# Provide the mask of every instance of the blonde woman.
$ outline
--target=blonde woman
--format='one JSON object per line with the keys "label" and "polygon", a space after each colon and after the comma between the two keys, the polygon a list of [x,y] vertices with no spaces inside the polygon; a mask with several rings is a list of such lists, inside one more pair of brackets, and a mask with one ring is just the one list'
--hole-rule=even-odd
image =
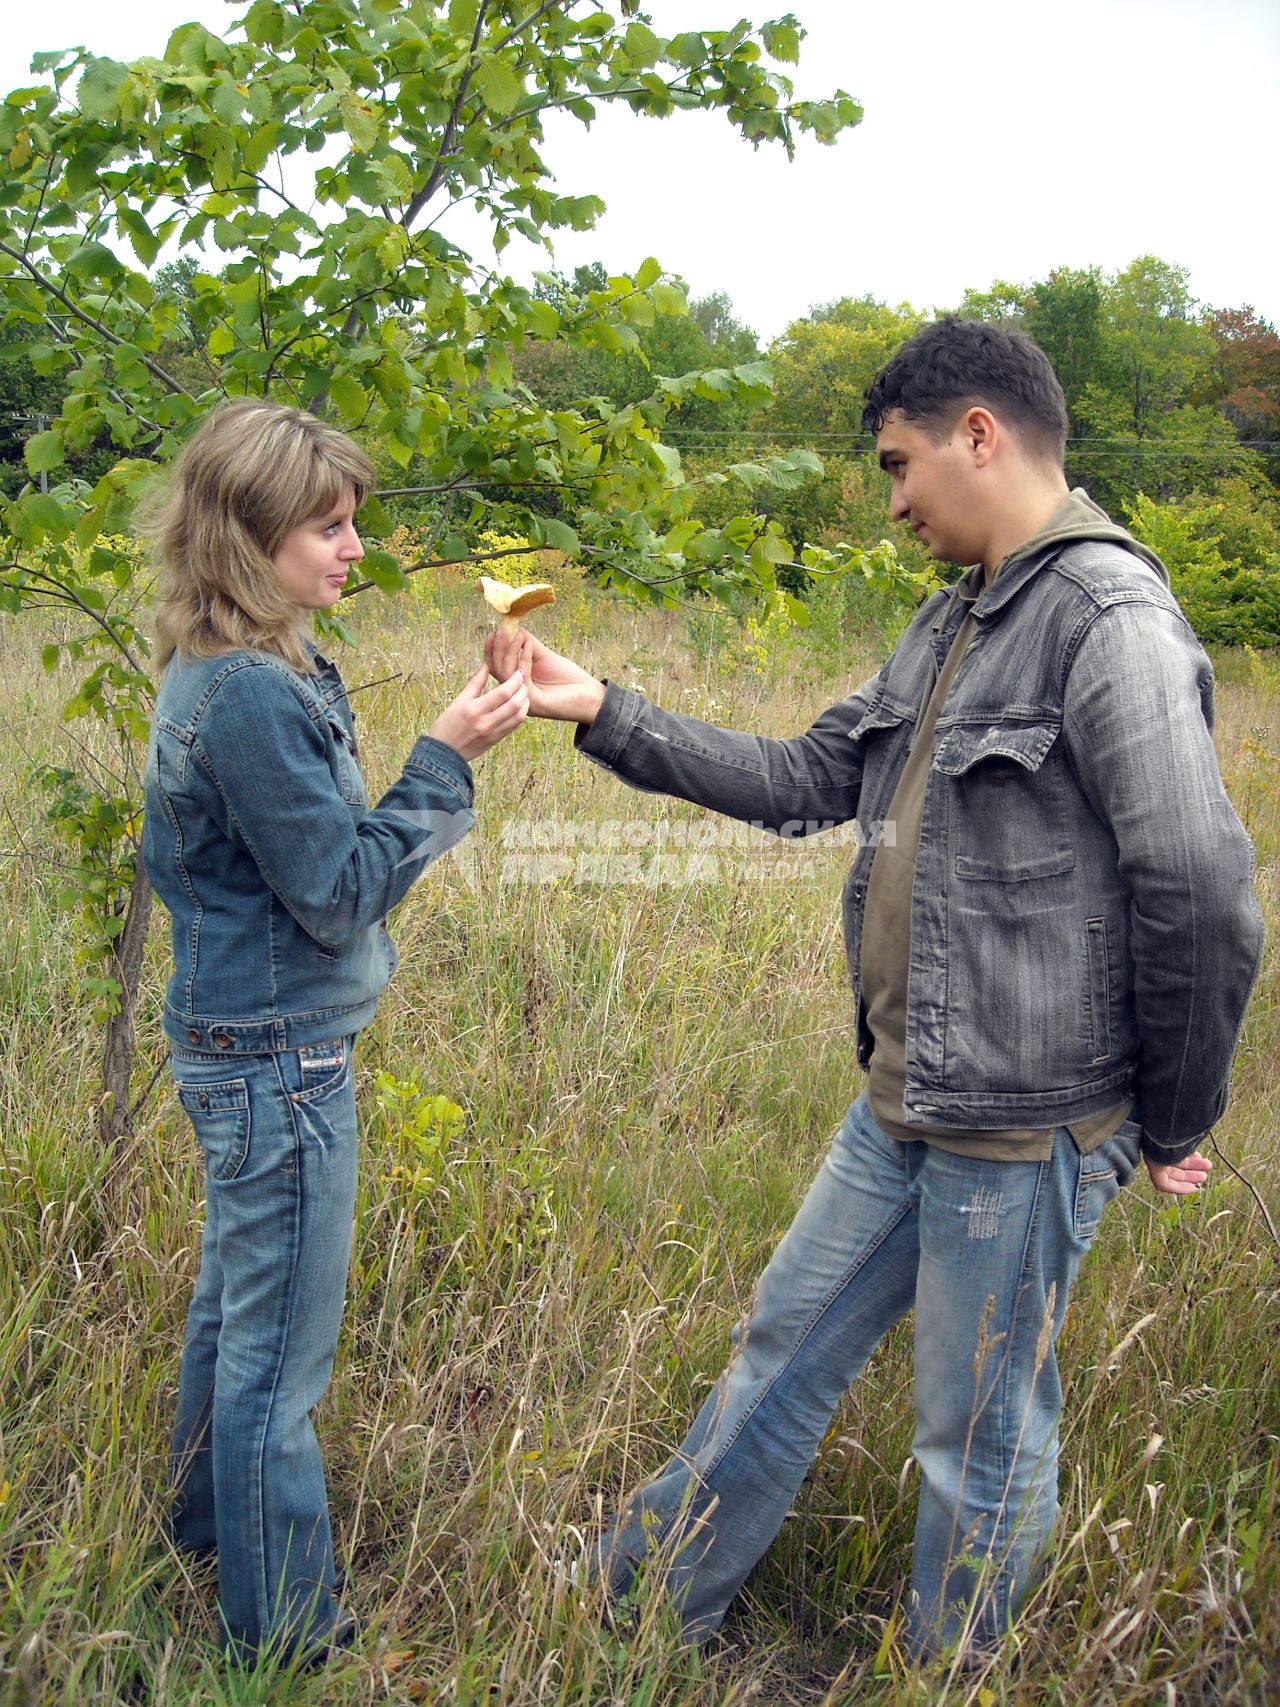
{"label": "blonde woman", "polygon": [[202,424],[181,455],[154,527],[162,577],[157,619],[161,683],[147,765],[144,853],[152,884],[172,915],[174,960],[163,1012],[177,1090],[205,1156],[206,1212],[201,1264],[188,1315],[173,1443],[173,1537],[184,1550],[216,1558],[228,1654],[245,1662],[266,1651],[311,1661],[352,1640],[355,1622],[338,1600],[323,1467],[309,1415],[330,1380],[344,1299],[356,1180],[352,1050],[397,962],[383,919],[435,855],[473,825],[471,764],[527,716],[527,692],[519,671],[488,691],[483,667],[413,746],[398,780],[372,808],[361,775],[352,713],[337,669],[310,640],[312,612],[332,606],[363,552],[354,518],[374,479],[371,464],[354,442],[305,413],[262,400],[225,404]]}

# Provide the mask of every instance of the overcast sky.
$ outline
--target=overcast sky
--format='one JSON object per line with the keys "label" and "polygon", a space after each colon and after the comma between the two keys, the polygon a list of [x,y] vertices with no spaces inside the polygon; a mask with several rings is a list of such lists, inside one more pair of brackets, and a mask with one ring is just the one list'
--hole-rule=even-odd
{"label": "overcast sky", "polygon": [[[555,261],[563,270],[599,257],[613,270],[630,270],[652,252],[699,295],[725,289],[739,316],[768,340],[816,302],[865,293],[926,308],[955,306],[966,286],[986,287],[996,277],[1026,283],[1061,265],[1117,270],[1144,252],[1186,267],[1197,299],[1222,307],[1248,304],[1280,323],[1280,221],[1276,213],[1275,113],[1280,90],[1280,0],[992,0],[973,8],[947,0],[788,0],[809,32],[793,75],[800,95],[819,96],[842,86],[865,107],[865,120],[831,148],[803,144],[790,166],[777,148],[754,151],[714,116],[680,113],[658,124],[622,112],[604,113],[589,133],[568,119],[548,131],[547,159],[565,193],[600,193],[609,210],[595,232],[558,237]],[[246,8],[213,0],[136,0],[111,8],[96,0],[54,0],[47,7],[8,0],[0,50],[4,90],[23,84],[32,51],[78,43],[119,58],[161,53],[171,27],[193,16],[221,32]],[[780,0],[651,0],[649,12],[660,34],[780,15]],[[513,243],[502,264],[519,277],[548,262],[545,256]],[[467,247],[478,247],[478,228],[461,212],[443,228]]]}

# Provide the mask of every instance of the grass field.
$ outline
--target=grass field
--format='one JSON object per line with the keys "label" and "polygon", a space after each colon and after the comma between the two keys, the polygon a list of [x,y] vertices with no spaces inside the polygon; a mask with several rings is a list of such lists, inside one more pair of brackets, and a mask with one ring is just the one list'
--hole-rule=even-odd
{"label": "grass field", "polygon": [[[740,845],[687,846],[705,817],[630,790],[574,756],[564,727],[531,724],[479,766],[479,831],[421,881],[393,920],[403,966],[357,1056],[364,1151],[348,1315],[334,1381],[320,1414],[340,1559],[369,1635],[360,1653],[308,1677],[226,1674],[219,1657],[213,1578],[180,1562],[162,1539],[166,1444],[186,1300],[196,1265],[202,1186],[192,1137],[162,1074],[127,1151],[112,1161],[94,1137],[95,1033],[77,1003],[71,925],[54,907],[59,855],[24,773],[68,750],[56,710],[70,683],[41,676],[38,632],[6,620],[0,664],[0,878],[9,925],[0,949],[0,1704],[353,1703],[573,1704],[888,1703],[1260,1704],[1280,1698],[1280,1257],[1268,1219],[1278,1220],[1280,664],[1243,654],[1220,658],[1219,740],[1224,773],[1259,850],[1258,890],[1272,933],[1219,1139],[1223,1154],[1209,1191],[1179,1207],[1136,1185],[1111,1213],[1074,1294],[1061,1349],[1067,1387],[1059,1558],[1022,1624],[1020,1647],[977,1676],[912,1675],[895,1648],[914,1506],[908,1337],[894,1334],[844,1403],[793,1514],[709,1653],[688,1654],[655,1610],[625,1644],[601,1625],[599,1605],[562,1586],[554,1562],[666,1455],[724,1362],[728,1330],[858,1085],[836,900],[850,850],[829,839],[761,856]],[[538,632],[667,706],[776,734],[793,733],[873,669],[886,643],[828,595],[807,638],[701,613],[640,614],[568,585]],[[477,598],[456,585],[388,605],[360,599],[361,648],[343,662],[361,720],[366,770],[375,793],[471,666],[484,628]],[[156,1016],[168,945],[159,919],[150,949],[137,1088],[164,1059]],[[662,882],[620,881],[644,869],[665,836]]]}

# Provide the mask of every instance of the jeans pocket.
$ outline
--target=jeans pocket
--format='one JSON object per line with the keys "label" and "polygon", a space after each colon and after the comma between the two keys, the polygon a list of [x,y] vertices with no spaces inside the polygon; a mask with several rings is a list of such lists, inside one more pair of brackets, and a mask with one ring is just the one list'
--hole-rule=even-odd
{"label": "jeans pocket", "polygon": [[340,1037],[329,1041],[299,1047],[291,1058],[287,1055],[281,1057],[280,1066],[291,1101],[298,1103],[312,1103],[323,1099],[343,1089],[351,1076],[354,1037]]}
{"label": "jeans pocket", "polygon": [[1077,1238],[1087,1244],[1094,1238],[1106,1207],[1130,1181],[1139,1159],[1142,1128],[1127,1119],[1112,1137],[1087,1154],[1080,1156],[1074,1207],[1074,1231]]}
{"label": "jeans pocket", "polygon": [[249,1153],[251,1123],[247,1080],[239,1079],[212,1083],[177,1083],[178,1097],[191,1122],[204,1155],[210,1177],[219,1181],[233,1180],[242,1168]]}

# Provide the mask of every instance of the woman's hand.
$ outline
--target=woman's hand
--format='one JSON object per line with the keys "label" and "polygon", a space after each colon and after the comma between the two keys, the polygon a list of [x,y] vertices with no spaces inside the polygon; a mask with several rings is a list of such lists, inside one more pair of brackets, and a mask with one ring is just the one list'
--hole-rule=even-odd
{"label": "woman's hand", "polygon": [[523,671],[528,687],[528,707],[531,714],[540,717],[589,724],[593,722],[605,695],[604,684],[567,658],[558,655],[524,630],[518,630],[514,636],[503,636],[495,629],[488,637],[485,649],[486,667],[495,678],[502,679],[518,668]]}
{"label": "woman's hand", "polygon": [[517,667],[493,688],[485,691],[490,670],[487,664],[474,674],[457,698],[438,716],[428,732],[432,737],[455,749],[464,760],[470,761],[484,754],[522,723],[530,711],[529,695],[525,680]]}

